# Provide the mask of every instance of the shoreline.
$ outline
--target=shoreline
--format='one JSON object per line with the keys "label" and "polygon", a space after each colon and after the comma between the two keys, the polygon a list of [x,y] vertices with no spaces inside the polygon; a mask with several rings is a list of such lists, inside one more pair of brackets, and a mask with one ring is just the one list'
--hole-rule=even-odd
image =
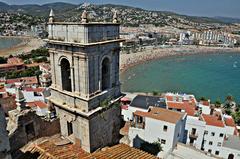
{"label": "shoreline", "polygon": [[27,53],[34,49],[36,49],[44,45],[44,44],[43,40],[28,36],[0,36],[0,38],[17,38],[22,40],[22,42],[20,42],[20,43],[9,48],[0,49],[0,56],[6,57],[7,56],[11,55],[15,55],[23,53]]}
{"label": "shoreline", "polygon": [[211,54],[228,53],[237,52],[235,53],[240,53],[240,48],[224,48],[218,47],[198,46],[179,46],[181,47],[165,48],[160,48],[148,50],[141,51],[141,52],[126,54],[120,54],[120,73],[124,73],[129,68],[142,64],[156,60],[157,60],[168,57],[181,56],[193,55],[200,54]]}

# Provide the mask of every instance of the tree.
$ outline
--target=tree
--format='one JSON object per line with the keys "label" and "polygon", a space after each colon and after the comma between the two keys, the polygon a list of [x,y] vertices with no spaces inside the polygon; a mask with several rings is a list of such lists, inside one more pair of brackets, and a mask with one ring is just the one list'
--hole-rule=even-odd
{"label": "tree", "polygon": [[221,107],[221,103],[220,99],[218,99],[215,101],[215,105],[217,108]]}
{"label": "tree", "polygon": [[240,111],[238,111],[234,113],[233,112],[232,116],[234,120],[237,125],[240,125]]}
{"label": "tree", "polygon": [[157,140],[159,141],[152,142],[154,143],[145,142],[141,144],[140,149],[151,154],[156,156],[158,153],[162,151],[162,145],[161,147],[160,139]]}
{"label": "tree", "polygon": [[224,109],[232,109],[232,108],[234,105],[234,97],[230,95],[229,94],[226,98],[224,105]]}
{"label": "tree", "polygon": [[0,64],[2,64],[7,63],[7,59],[4,57],[0,57]]}
{"label": "tree", "polygon": [[153,96],[156,96],[160,94],[158,93],[160,92],[156,91],[151,92],[153,93]]}
{"label": "tree", "polygon": [[198,98],[202,101],[207,101],[207,98],[206,97],[205,97]]}

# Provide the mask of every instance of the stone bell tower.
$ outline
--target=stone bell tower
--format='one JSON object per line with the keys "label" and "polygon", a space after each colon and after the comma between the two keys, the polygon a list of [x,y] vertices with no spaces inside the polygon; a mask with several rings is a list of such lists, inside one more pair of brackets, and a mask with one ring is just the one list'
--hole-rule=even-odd
{"label": "stone bell tower", "polygon": [[63,136],[75,143],[79,143],[84,150],[91,152],[99,148],[117,143],[119,138],[119,131],[121,122],[120,109],[117,104],[116,104],[121,96],[119,77],[119,57],[120,47],[119,45],[123,40],[119,38],[119,24],[115,13],[113,23],[97,23],[89,22],[88,16],[86,11],[84,11],[81,17],[81,22],[57,22],[54,20],[53,11],[51,11],[48,27],[49,31],[49,36],[47,40],[50,53],[50,57],[52,74],[52,81],[50,102],[56,109],[57,114],[60,119],[61,131],[62,136]]}

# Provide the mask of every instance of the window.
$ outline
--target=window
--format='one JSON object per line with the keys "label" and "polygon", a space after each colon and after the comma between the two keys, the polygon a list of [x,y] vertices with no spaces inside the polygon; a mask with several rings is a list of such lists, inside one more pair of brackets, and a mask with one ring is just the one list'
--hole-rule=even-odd
{"label": "window", "polygon": [[161,140],[161,144],[166,144],[166,140],[162,139]]}
{"label": "window", "polygon": [[68,60],[64,58],[64,59],[61,60],[61,65],[60,63],[61,69],[61,73],[62,85],[62,89],[70,92],[72,91],[71,84],[71,75],[70,64]]}
{"label": "window", "polygon": [[222,133],[220,133],[219,137],[223,137],[225,135]]}
{"label": "window", "polygon": [[103,91],[109,88],[110,86],[110,60],[107,58],[105,58],[102,62],[102,91]]}
{"label": "window", "polygon": [[34,126],[33,122],[30,123],[25,126],[25,131],[27,135],[31,135],[35,136],[35,133]]}
{"label": "window", "polygon": [[164,124],[163,131],[165,131],[166,132],[168,127],[165,125]]}
{"label": "window", "polygon": [[137,123],[143,123],[143,117],[139,116],[137,116]]}
{"label": "window", "polygon": [[211,136],[215,136],[215,133],[213,132],[211,132]]}
{"label": "window", "polygon": [[67,122],[68,134],[69,137],[72,133],[73,135],[73,127],[71,122]]}
{"label": "window", "polygon": [[219,155],[219,151],[215,151],[215,155]]}
{"label": "window", "polygon": [[220,147],[222,145],[221,142],[217,142],[219,143],[216,145]]}
{"label": "window", "polygon": [[208,133],[208,131],[206,131],[203,133],[207,135]]}
{"label": "window", "polygon": [[41,94],[37,92],[34,92],[34,96],[41,96]]}
{"label": "window", "polygon": [[209,141],[209,145],[212,145],[214,143],[211,141]]}
{"label": "window", "polygon": [[213,151],[210,149],[207,151],[210,153]]}

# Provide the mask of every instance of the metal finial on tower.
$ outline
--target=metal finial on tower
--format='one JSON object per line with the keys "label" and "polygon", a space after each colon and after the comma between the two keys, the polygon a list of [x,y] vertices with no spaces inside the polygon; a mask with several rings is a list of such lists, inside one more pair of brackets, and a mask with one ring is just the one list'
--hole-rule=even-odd
{"label": "metal finial on tower", "polygon": [[81,22],[84,23],[88,23],[88,14],[86,10],[84,10],[81,17]]}
{"label": "metal finial on tower", "polygon": [[113,15],[113,23],[118,23],[119,22],[118,19],[117,15],[117,11],[115,11]]}
{"label": "metal finial on tower", "polygon": [[54,21],[54,17],[55,15],[52,8],[49,15],[49,23],[53,23]]}

